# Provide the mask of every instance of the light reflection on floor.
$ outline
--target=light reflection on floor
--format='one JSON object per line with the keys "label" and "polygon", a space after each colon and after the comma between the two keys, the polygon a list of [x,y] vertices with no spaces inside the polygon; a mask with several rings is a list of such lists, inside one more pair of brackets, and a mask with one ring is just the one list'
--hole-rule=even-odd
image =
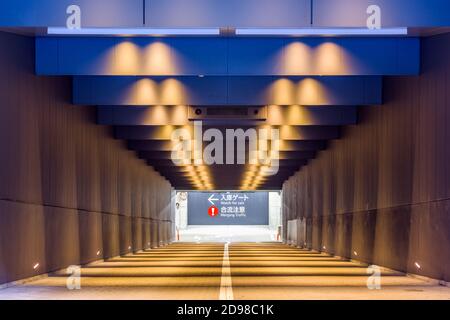
{"label": "light reflection on floor", "polygon": [[277,230],[274,229],[267,226],[247,226],[238,225],[234,226],[190,226],[187,228],[179,231],[179,240],[183,242],[268,242],[277,240]]}
{"label": "light reflection on floor", "polygon": [[[228,246],[233,295],[234,299],[450,299],[450,288],[388,270],[382,270],[380,290],[368,290],[367,285],[367,266],[321,253],[293,248],[279,243],[233,243]],[[84,267],[81,271],[81,290],[68,290],[66,286],[67,275],[62,271],[45,278],[22,285],[0,290],[0,299],[176,299],[180,300],[193,299],[219,299],[223,263],[224,243],[176,243],[169,246],[133,254]]]}

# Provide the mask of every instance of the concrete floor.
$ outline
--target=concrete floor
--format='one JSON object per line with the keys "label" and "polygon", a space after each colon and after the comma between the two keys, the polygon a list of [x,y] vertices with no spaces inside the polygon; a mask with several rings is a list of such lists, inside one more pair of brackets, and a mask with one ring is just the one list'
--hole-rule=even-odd
{"label": "concrete floor", "polygon": [[[214,243],[193,244],[189,243],[176,243],[169,246],[113,259],[81,268],[81,290],[69,290],[66,286],[68,276],[63,272],[58,272],[48,277],[6,289],[0,290],[0,299],[183,299],[216,299],[223,297],[238,299],[450,299],[450,288],[438,285],[434,282],[411,277],[393,271],[383,270],[381,276],[381,290],[371,290],[367,288],[367,266],[353,262],[341,260],[335,257],[310,251],[292,248],[278,243],[233,243],[228,246],[228,256],[224,258],[224,244]],[[221,295],[226,283],[228,295]],[[231,282],[224,281],[225,276],[231,278]]]}

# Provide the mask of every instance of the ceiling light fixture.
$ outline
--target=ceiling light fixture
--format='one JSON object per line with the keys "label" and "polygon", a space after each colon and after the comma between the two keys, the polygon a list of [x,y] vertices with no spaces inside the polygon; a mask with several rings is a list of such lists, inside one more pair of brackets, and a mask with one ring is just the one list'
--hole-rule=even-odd
{"label": "ceiling light fixture", "polygon": [[72,29],[61,27],[47,27],[47,35],[48,35],[87,36],[208,36],[216,36],[220,35],[220,28],[88,28]]}
{"label": "ceiling light fixture", "polygon": [[408,35],[408,28],[385,28],[379,29],[357,28],[238,28],[236,31],[236,35],[251,36],[395,36]]}

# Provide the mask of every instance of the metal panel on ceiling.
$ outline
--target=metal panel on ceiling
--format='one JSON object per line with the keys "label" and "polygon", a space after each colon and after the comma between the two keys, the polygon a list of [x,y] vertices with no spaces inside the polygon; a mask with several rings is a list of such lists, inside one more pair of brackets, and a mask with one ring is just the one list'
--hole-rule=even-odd
{"label": "metal panel on ceiling", "polygon": [[0,26],[5,27],[66,27],[67,19],[71,15],[67,13],[67,8],[71,5],[76,5],[80,7],[81,11],[81,27],[142,27],[144,18],[143,13],[143,4],[142,0],[2,0],[0,3]]}
{"label": "metal panel on ceiling", "polygon": [[146,0],[146,26],[151,27],[194,27],[198,28],[213,27],[303,27],[310,25],[310,0],[196,0]]}
{"label": "metal panel on ceiling", "polygon": [[367,14],[367,10],[370,5],[377,5],[381,10],[381,28],[402,27],[441,27],[450,25],[450,1],[446,0],[331,0],[314,0],[313,5],[313,26],[318,27],[366,27],[368,18],[371,14]]}

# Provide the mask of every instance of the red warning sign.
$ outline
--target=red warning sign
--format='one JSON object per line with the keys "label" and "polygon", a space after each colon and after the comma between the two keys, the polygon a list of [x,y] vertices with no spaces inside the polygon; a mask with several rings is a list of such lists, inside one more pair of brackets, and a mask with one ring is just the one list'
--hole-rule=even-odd
{"label": "red warning sign", "polygon": [[219,212],[217,207],[215,206],[210,206],[208,209],[208,215],[212,217],[216,217],[217,216]]}

